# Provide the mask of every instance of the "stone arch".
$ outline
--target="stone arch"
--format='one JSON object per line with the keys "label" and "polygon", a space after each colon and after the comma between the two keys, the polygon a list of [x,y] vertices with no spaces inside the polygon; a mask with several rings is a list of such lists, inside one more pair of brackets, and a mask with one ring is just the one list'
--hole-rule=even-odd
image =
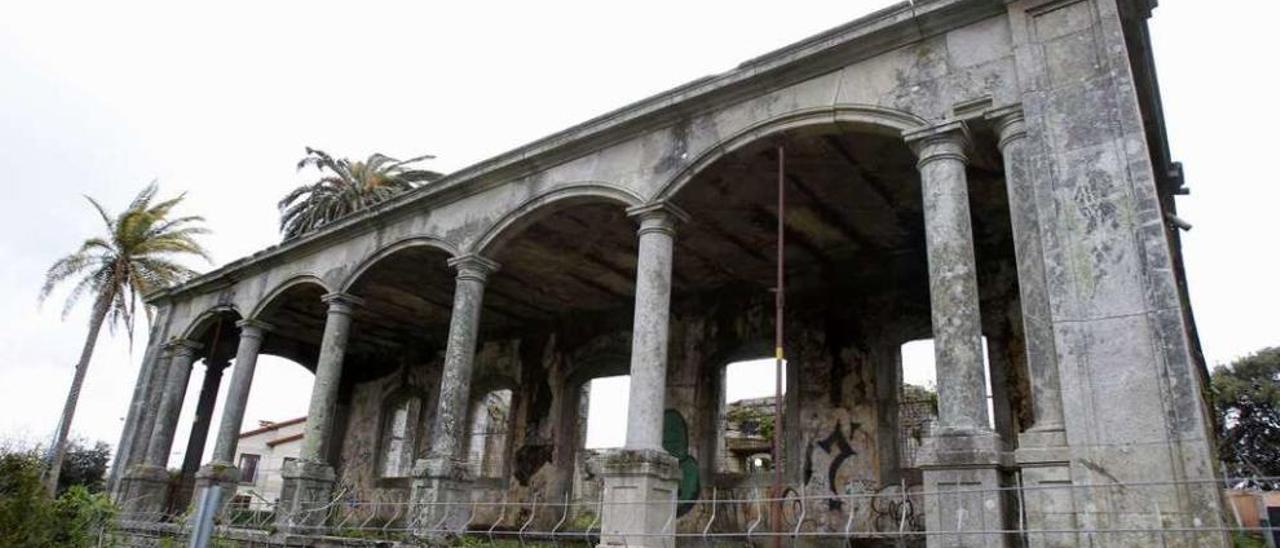
{"label": "stone arch", "polygon": [[644,203],[641,197],[629,190],[600,182],[583,182],[561,186],[528,199],[494,223],[468,248],[469,252],[491,257],[497,249],[528,226],[534,223],[552,210],[549,205],[569,201],[597,201],[614,202],[629,208]]}
{"label": "stone arch", "polygon": [[871,105],[853,104],[838,104],[827,107],[805,108],[778,115],[758,122],[715,144],[702,153],[688,166],[663,184],[647,203],[659,203],[671,199],[690,181],[705,169],[721,158],[753,142],[790,130],[828,125],[833,126],[846,126],[884,135],[900,136],[911,130],[927,127],[931,124],[926,120],[908,112]]}
{"label": "stone arch", "polygon": [[325,294],[333,292],[332,288],[320,277],[313,274],[301,274],[292,277],[277,285],[255,304],[247,318],[252,319],[259,319],[265,310],[279,298],[285,294],[291,289],[303,285],[315,285],[323,289]]}
{"label": "stone arch", "polygon": [[189,322],[186,327],[181,333],[179,338],[193,341],[203,337],[212,322],[231,314],[239,318],[245,318],[234,305],[228,304],[220,304],[209,308],[202,312]]}
{"label": "stone arch", "polygon": [[341,292],[349,292],[365,273],[382,260],[403,250],[418,247],[428,247],[444,252],[450,257],[455,257],[460,254],[457,246],[445,240],[428,236],[414,236],[398,240],[388,245],[379,248],[360,262],[342,282],[339,286]]}
{"label": "stone arch", "polygon": [[470,390],[469,399],[473,402],[489,392],[500,390],[511,390],[514,392],[518,390],[520,384],[518,380],[507,375],[499,374],[488,374],[479,376],[473,380]]}

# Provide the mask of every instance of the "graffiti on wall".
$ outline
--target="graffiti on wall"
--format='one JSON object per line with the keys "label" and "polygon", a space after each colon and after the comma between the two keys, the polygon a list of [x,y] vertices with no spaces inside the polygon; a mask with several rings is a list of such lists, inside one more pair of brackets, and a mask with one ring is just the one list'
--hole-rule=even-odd
{"label": "graffiti on wall", "polygon": [[920,494],[923,488],[919,485],[911,486],[904,492],[902,486],[896,485],[890,485],[879,489],[872,500],[871,507],[875,530],[880,531],[924,531],[923,501]]}
{"label": "graffiti on wall", "polygon": [[872,471],[858,468],[853,462],[864,451],[859,451],[859,447],[865,447],[867,434],[861,430],[861,423],[851,420],[836,420],[825,437],[809,444],[805,457],[804,472],[804,480],[806,485],[829,492],[835,496],[828,500],[829,510],[840,510],[844,504],[840,497],[840,487],[853,483],[866,483]]}

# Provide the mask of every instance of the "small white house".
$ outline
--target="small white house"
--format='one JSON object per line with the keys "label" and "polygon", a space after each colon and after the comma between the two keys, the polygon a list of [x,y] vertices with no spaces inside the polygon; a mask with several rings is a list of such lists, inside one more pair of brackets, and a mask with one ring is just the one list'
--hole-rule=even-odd
{"label": "small white house", "polygon": [[301,449],[305,423],[305,416],[280,422],[260,421],[260,427],[240,434],[235,461],[240,473],[240,482],[236,492],[234,503],[247,506],[257,506],[264,503],[276,503],[283,487],[281,473],[286,463],[297,459]]}

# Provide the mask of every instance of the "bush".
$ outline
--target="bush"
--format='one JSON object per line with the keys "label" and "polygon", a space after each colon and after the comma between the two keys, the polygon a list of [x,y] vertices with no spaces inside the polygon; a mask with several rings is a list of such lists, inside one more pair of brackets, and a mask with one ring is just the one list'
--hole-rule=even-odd
{"label": "bush", "polygon": [[54,538],[59,546],[88,546],[94,543],[105,527],[109,526],[115,514],[115,508],[104,494],[91,493],[87,487],[82,485],[76,485],[71,487],[53,502],[53,512],[57,531]]}
{"label": "bush", "polygon": [[56,499],[50,498],[42,486],[40,461],[36,454],[29,452],[0,453],[0,546],[63,547],[82,547],[93,546],[114,515],[114,508],[105,495],[92,493],[84,486],[72,486]]}
{"label": "bush", "polygon": [[49,499],[41,483],[39,461],[32,453],[0,453],[0,546],[46,546],[51,543],[54,529],[52,525],[53,512]]}

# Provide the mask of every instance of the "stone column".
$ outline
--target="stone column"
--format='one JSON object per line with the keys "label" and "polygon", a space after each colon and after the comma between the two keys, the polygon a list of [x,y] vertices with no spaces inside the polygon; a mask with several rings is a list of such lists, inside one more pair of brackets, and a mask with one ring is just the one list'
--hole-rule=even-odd
{"label": "stone column", "polygon": [[[997,530],[1004,529],[1004,503],[999,471],[1005,457],[998,438],[989,426],[987,408],[977,281],[966,172],[966,150],[970,145],[967,129],[960,121],[910,132],[905,137],[917,156],[921,178],[939,401],[938,426],[922,447],[918,461],[924,473],[926,498],[925,503],[926,526],[931,532]],[[929,535],[929,548],[959,546],[1005,546],[1004,535]]]}
{"label": "stone column", "polygon": [[298,460],[282,471],[283,485],[276,521],[284,531],[297,533],[322,532],[328,512],[320,509],[329,506],[336,477],[335,471],[325,457],[331,433],[352,315],[355,307],[362,303],[362,299],[342,293],[331,293],[323,297],[328,309],[306,422],[302,449]]}
{"label": "stone column", "polygon": [[154,427],[150,437],[144,461],[130,469],[126,479],[128,484],[122,504],[122,518],[147,521],[159,520],[165,507],[169,483],[167,466],[176,429],[196,352],[202,347],[199,343],[179,338],[168,345],[173,357],[169,360],[162,396],[155,412]]}
{"label": "stone column", "polygon": [[454,296],[445,359],[441,376],[437,406],[432,429],[430,449],[427,458],[415,463],[411,499],[420,505],[414,528],[428,534],[440,533],[439,529],[458,530],[464,525],[470,511],[462,507],[471,500],[469,488],[473,479],[463,448],[463,437],[467,423],[470,388],[484,293],[488,277],[500,267],[496,262],[474,254],[452,258],[448,264],[457,270]]}
{"label": "stone column", "polygon": [[1032,181],[1029,172],[1025,123],[1021,106],[1012,106],[994,111],[987,116],[995,123],[1003,160],[1018,274],[1023,325],[1029,375],[1031,381],[1034,422],[1031,432],[1061,432],[1063,428],[1063,414],[1057,357],[1041,241],[1040,223]]}
{"label": "stone column", "polygon": [[180,485],[175,499],[171,505],[175,508],[184,507],[189,501],[194,487],[197,471],[200,466],[212,421],[212,415],[217,398],[223,373],[227,365],[227,361],[216,361],[206,358],[206,370],[196,409],[196,413],[181,468]]}
{"label": "stone column", "polygon": [[[986,117],[994,123],[1003,160],[1017,266],[1028,376],[1030,381],[1034,426],[1019,435],[1015,459],[1021,472],[1023,485],[1034,487],[1023,492],[1027,528],[1034,530],[1069,530],[1077,527],[1072,493],[1068,490],[1047,488],[1071,483],[1070,456],[1066,436],[1057,355],[1041,239],[1040,219],[1029,160],[1026,126],[1021,104],[991,111]],[[1029,546],[1074,546],[1077,539],[1072,535],[1033,535],[1028,536]]]}
{"label": "stone column", "polygon": [[160,401],[163,395],[165,383],[173,356],[173,346],[168,342],[164,342],[159,345],[155,364],[149,374],[148,387],[142,402],[144,406],[139,412],[135,433],[132,437],[126,462],[121,463],[122,468],[120,481],[115,495],[117,504],[123,505],[129,494],[130,471],[136,467],[145,464],[147,451],[153,432]]}
{"label": "stone column", "polygon": [[260,349],[265,332],[271,329],[270,325],[256,320],[242,320],[236,324],[240,329],[239,343],[233,366],[232,376],[218,430],[211,462],[202,467],[197,474],[197,487],[202,488],[215,484],[222,485],[221,504],[228,502],[239,479],[238,471],[233,461]]}
{"label": "stone column", "polygon": [[871,356],[874,366],[876,417],[876,436],[878,455],[880,481],[882,485],[896,485],[902,480],[902,469],[901,440],[899,436],[901,422],[900,417],[902,384],[901,345],[898,339],[882,334],[878,338],[887,342],[873,347]]}
{"label": "stone column", "polygon": [[[143,429],[144,416],[148,414],[148,395],[157,391],[156,370],[162,370],[167,364],[167,357],[162,361],[164,335],[167,330],[172,308],[168,303],[159,304],[150,332],[147,346],[135,385],[124,427],[110,469],[106,490],[116,500],[120,494],[121,480],[130,465],[138,462],[138,456],[134,451],[135,441],[148,435],[150,425]],[[164,376],[159,376],[162,382]]]}
{"label": "stone column", "polygon": [[674,546],[675,509],[678,469],[677,461],[662,448],[663,421],[665,402],[669,317],[675,227],[686,215],[671,204],[659,203],[634,208],[628,213],[639,220],[639,252],[637,265],[626,445],[622,450],[607,451],[598,456],[592,466],[603,476],[605,502],[602,519],[601,544],[626,544],[630,546]]}

